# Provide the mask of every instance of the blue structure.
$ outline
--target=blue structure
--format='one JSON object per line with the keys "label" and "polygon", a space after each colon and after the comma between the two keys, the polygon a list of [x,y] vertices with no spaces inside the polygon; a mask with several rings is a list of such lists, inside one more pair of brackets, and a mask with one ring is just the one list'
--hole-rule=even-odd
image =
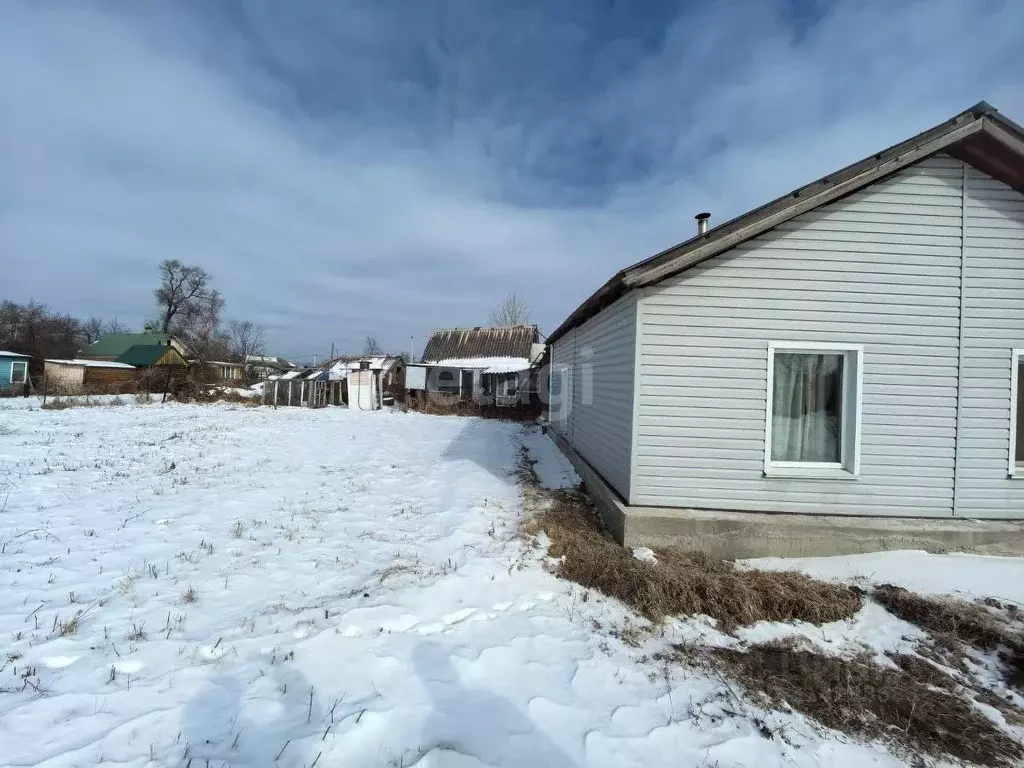
{"label": "blue structure", "polygon": [[0,351],[0,391],[19,388],[28,381],[28,370],[29,356],[19,353]]}

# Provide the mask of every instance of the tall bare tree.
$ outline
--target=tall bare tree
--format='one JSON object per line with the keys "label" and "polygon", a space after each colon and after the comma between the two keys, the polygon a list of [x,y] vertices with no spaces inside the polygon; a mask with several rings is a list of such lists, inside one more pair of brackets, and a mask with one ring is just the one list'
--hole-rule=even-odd
{"label": "tall bare tree", "polygon": [[222,360],[229,356],[230,337],[221,326],[221,314],[225,303],[223,298],[217,290],[210,290],[201,298],[193,297],[176,316],[170,328],[170,332],[180,339],[187,349],[191,357],[202,363],[212,360]]}
{"label": "tall bare tree", "polygon": [[214,292],[210,290],[211,277],[206,271],[197,266],[186,265],[176,259],[163,261],[159,266],[160,276],[160,284],[154,293],[160,312],[160,330],[165,333],[171,332],[172,327],[181,315],[198,309],[202,311],[197,305],[210,300]]}
{"label": "tall bare tree", "polygon": [[379,355],[383,354],[383,348],[378,343],[374,336],[367,336],[364,345],[363,354],[368,356],[371,355]]}
{"label": "tall bare tree", "polygon": [[531,318],[531,313],[524,300],[515,293],[511,293],[506,300],[491,313],[490,321],[492,325],[499,326],[522,325],[528,323]]}
{"label": "tall bare tree", "polygon": [[265,330],[263,326],[256,324],[251,321],[232,321],[229,325],[230,341],[230,352],[232,360],[243,364],[243,367],[247,374],[248,369],[247,362],[250,357],[264,355],[264,338]]}

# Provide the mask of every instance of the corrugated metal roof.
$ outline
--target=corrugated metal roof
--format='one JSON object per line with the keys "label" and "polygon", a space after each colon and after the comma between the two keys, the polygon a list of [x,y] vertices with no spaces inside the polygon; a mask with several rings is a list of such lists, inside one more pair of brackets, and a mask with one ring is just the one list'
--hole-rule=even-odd
{"label": "corrugated metal roof", "polygon": [[116,334],[108,334],[100,338],[78,353],[82,358],[105,357],[116,358],[128,351],[131,347],[139,345],[154,346],[160,345],[165,349],[171,344],[171,334],[159,333],[120,333]]}
{"label": "corrugated metal roof", "polygon": [[132,346],[117,358],[117,362],[125,363],[134,366],[153,366],[172,348],[156,344],[150,345],[140,344]]}
{"label": "corrugated metal roof", "polygon": [[87,359],[46,359],[44,362],[65,365],[69,365],[98,368],[109,368],[132,369],[135,367],[129,364],[110,361],[102,361]]}
{"label": "corrugated metal roof", "polygon": [[471,358],[531,358],[531,345],[539,340],[537,325],[526,325],[437,330],[432,333],[420,361],[426,363],[444,360],[448,361]]}

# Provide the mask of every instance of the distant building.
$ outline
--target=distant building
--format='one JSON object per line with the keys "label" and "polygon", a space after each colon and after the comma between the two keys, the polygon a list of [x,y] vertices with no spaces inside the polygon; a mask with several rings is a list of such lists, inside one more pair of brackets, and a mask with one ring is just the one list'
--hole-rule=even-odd
{"label": "distant building", "polygon": [[255,378],[263,379],[267,379],[273,376],[279,376],[289,372],[296,368],[296,366],[282,357],[259,355],[250,355],[246,357],[246,366],[251,376]]}
{"label": "distant building", "polygon": [[101,360],[116,361],[131,348],[136,346],[159,347],[169,347],[175,350],[180,357],[184,358],[187,353],[184,345],[170,334],[164,333],[117,333],[105,335],[78,352],[77,359]]}
{"label": "distant building", "polygon": [[28,364],[31,357],[20,353],[0,351],[0,391],[8,391],[14,389],[19,391],[28,381]]}
{"label": "distant building", "polygon": [[110,393],[130,390],[134,386],[137,370],[133,365],[112,361],[80,359],[46,359],[44,365],[45,392],[56,394]]}
{"label": "distant building", "polygon": [[431,335],[419,364],[409,365],[406,371],[406,388],[433,395],[506,405],[518,402],[525,386],[529,387],[533,379],[531,370],[544,352],[544,345],[540,344],[537,325],[524,325],[435,330]]}

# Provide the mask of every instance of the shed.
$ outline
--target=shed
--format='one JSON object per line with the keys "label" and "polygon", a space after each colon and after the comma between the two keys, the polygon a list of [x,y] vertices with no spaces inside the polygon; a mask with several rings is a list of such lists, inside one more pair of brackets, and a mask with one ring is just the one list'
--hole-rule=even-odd
{"label": "shed", "polygon": [[690,525],[692,509],[858,516],[1024,519],[1024,130],[983,102],[947,121],[710,230],[702,213],[694,237],[616,273],[551,334],[550,426],[562,448],[609,491],[610,526],[626,541],[649,524]]}
{"label": "shed", "polygon": [[20,353],[6,351],[0,351],[0,391],[7,391],[22,387],[29,383],[28,367],[30,356]]}
{"label": "shed", "polygon": [[44,377],[46,391],[52,394],[109,393],[126,391],[134,385],[137,370],[134,366],[120,362],[82,359],[46,359],[44,366]]}
{"label": "shed", "polygon": [[539,343],[539,332],[536,325],[518,325],[434,330],[424,350],[420,364],[407,369],[407,388],[421,389],[429,395],[459,399],[467,399],[504,405],[518,402],[531,381],[530,371],[545,347]]}

